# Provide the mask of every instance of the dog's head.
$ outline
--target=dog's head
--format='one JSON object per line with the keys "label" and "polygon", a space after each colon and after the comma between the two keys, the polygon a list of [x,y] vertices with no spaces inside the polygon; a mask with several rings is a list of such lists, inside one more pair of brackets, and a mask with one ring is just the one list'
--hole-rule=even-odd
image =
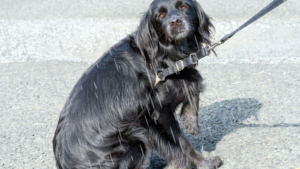
{"label": "dog's head", "polygon": [[150,6],[149,10],[145,13],[142,19],[138,30],[135,39],[136,42],[141,51],[150,53],[150,57],[155,57],[156,52],[159,50],[161,45],[169,47],[170,45],[177,46],[179,45],[188,47],[193,48],[197,47],[200,48],[202,43],[210,44],[210,30],[213,26],[211,23],[210,19],[204,12],[199,4],[196,0],[154,0]]}

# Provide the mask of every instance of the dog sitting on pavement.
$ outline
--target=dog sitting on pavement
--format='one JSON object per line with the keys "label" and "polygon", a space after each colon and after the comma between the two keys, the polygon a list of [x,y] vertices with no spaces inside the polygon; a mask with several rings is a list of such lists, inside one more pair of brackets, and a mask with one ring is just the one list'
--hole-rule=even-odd
{"label": "dog sitting on pavement", "polygon": [[192,134],[198,135],[200,131],[198,124],[198,116],[199,94],[203,91],[202,78],[195,66],[190,66],[178,73],[167,77],[164,81],[154,85],[156,75],[154,69],[162,69],[174,65],[176,61],[184,59],[201,48],[205,44],[210,44],[210,30],[213,26],[210,20],[196,0],[154,0],[142,18],[137,30],[114,46],[89,68],[82,76],[74,87],[60,115],[53,142],[53,147],[57,168],[62,169],[72,168],[84,169],[88,168],[117,169],[134,169],[147,168],[149,164],[149,157],[154,149],[170,164],[179,167],[188,167],[192,164],[198,169],[214,169],[219,167],[223,164],[219,157],[206,158],[194,148],[182,131],[176,118],[175,109],[182,103],[180,114],[183,118],[183,123],[187,131]]}

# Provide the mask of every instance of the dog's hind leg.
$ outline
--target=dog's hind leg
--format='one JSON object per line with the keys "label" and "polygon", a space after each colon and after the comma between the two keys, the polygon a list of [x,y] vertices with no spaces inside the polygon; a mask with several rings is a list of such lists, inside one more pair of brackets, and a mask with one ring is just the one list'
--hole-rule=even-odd
{"label": "dog's hind leg", "polygon": [[118,169],[141,169],[146,168],[149,164],[149,154],[148,150],[143,142],[133,142],[131,144],[133,145],[129,147],[128,151],[123,154],[118,164]]}

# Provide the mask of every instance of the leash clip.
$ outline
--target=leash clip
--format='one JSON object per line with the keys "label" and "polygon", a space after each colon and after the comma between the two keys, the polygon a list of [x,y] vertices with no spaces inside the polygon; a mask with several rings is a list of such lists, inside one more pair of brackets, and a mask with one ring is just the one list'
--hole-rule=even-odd
{"label": "leash clip", "polygon": [[219,41],[215,43],[211,46],[208,45],[209,48],[208,49],[209,55],[211,51],[218,46],[224,43],[224,42]]}

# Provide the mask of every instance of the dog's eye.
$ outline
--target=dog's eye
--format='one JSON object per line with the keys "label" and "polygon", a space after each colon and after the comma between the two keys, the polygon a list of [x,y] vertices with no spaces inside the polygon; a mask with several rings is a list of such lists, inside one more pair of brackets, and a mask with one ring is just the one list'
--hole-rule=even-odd
{"label": "dog's eye", "polygon": [[182,5],[181,8],[182,9],[186,9],[188,7],[186,5]]}
{"label": "dog's eye", "polygon": [[162,13],[160,15],[159,13],[159,18],[161,18],[165,15]]}

